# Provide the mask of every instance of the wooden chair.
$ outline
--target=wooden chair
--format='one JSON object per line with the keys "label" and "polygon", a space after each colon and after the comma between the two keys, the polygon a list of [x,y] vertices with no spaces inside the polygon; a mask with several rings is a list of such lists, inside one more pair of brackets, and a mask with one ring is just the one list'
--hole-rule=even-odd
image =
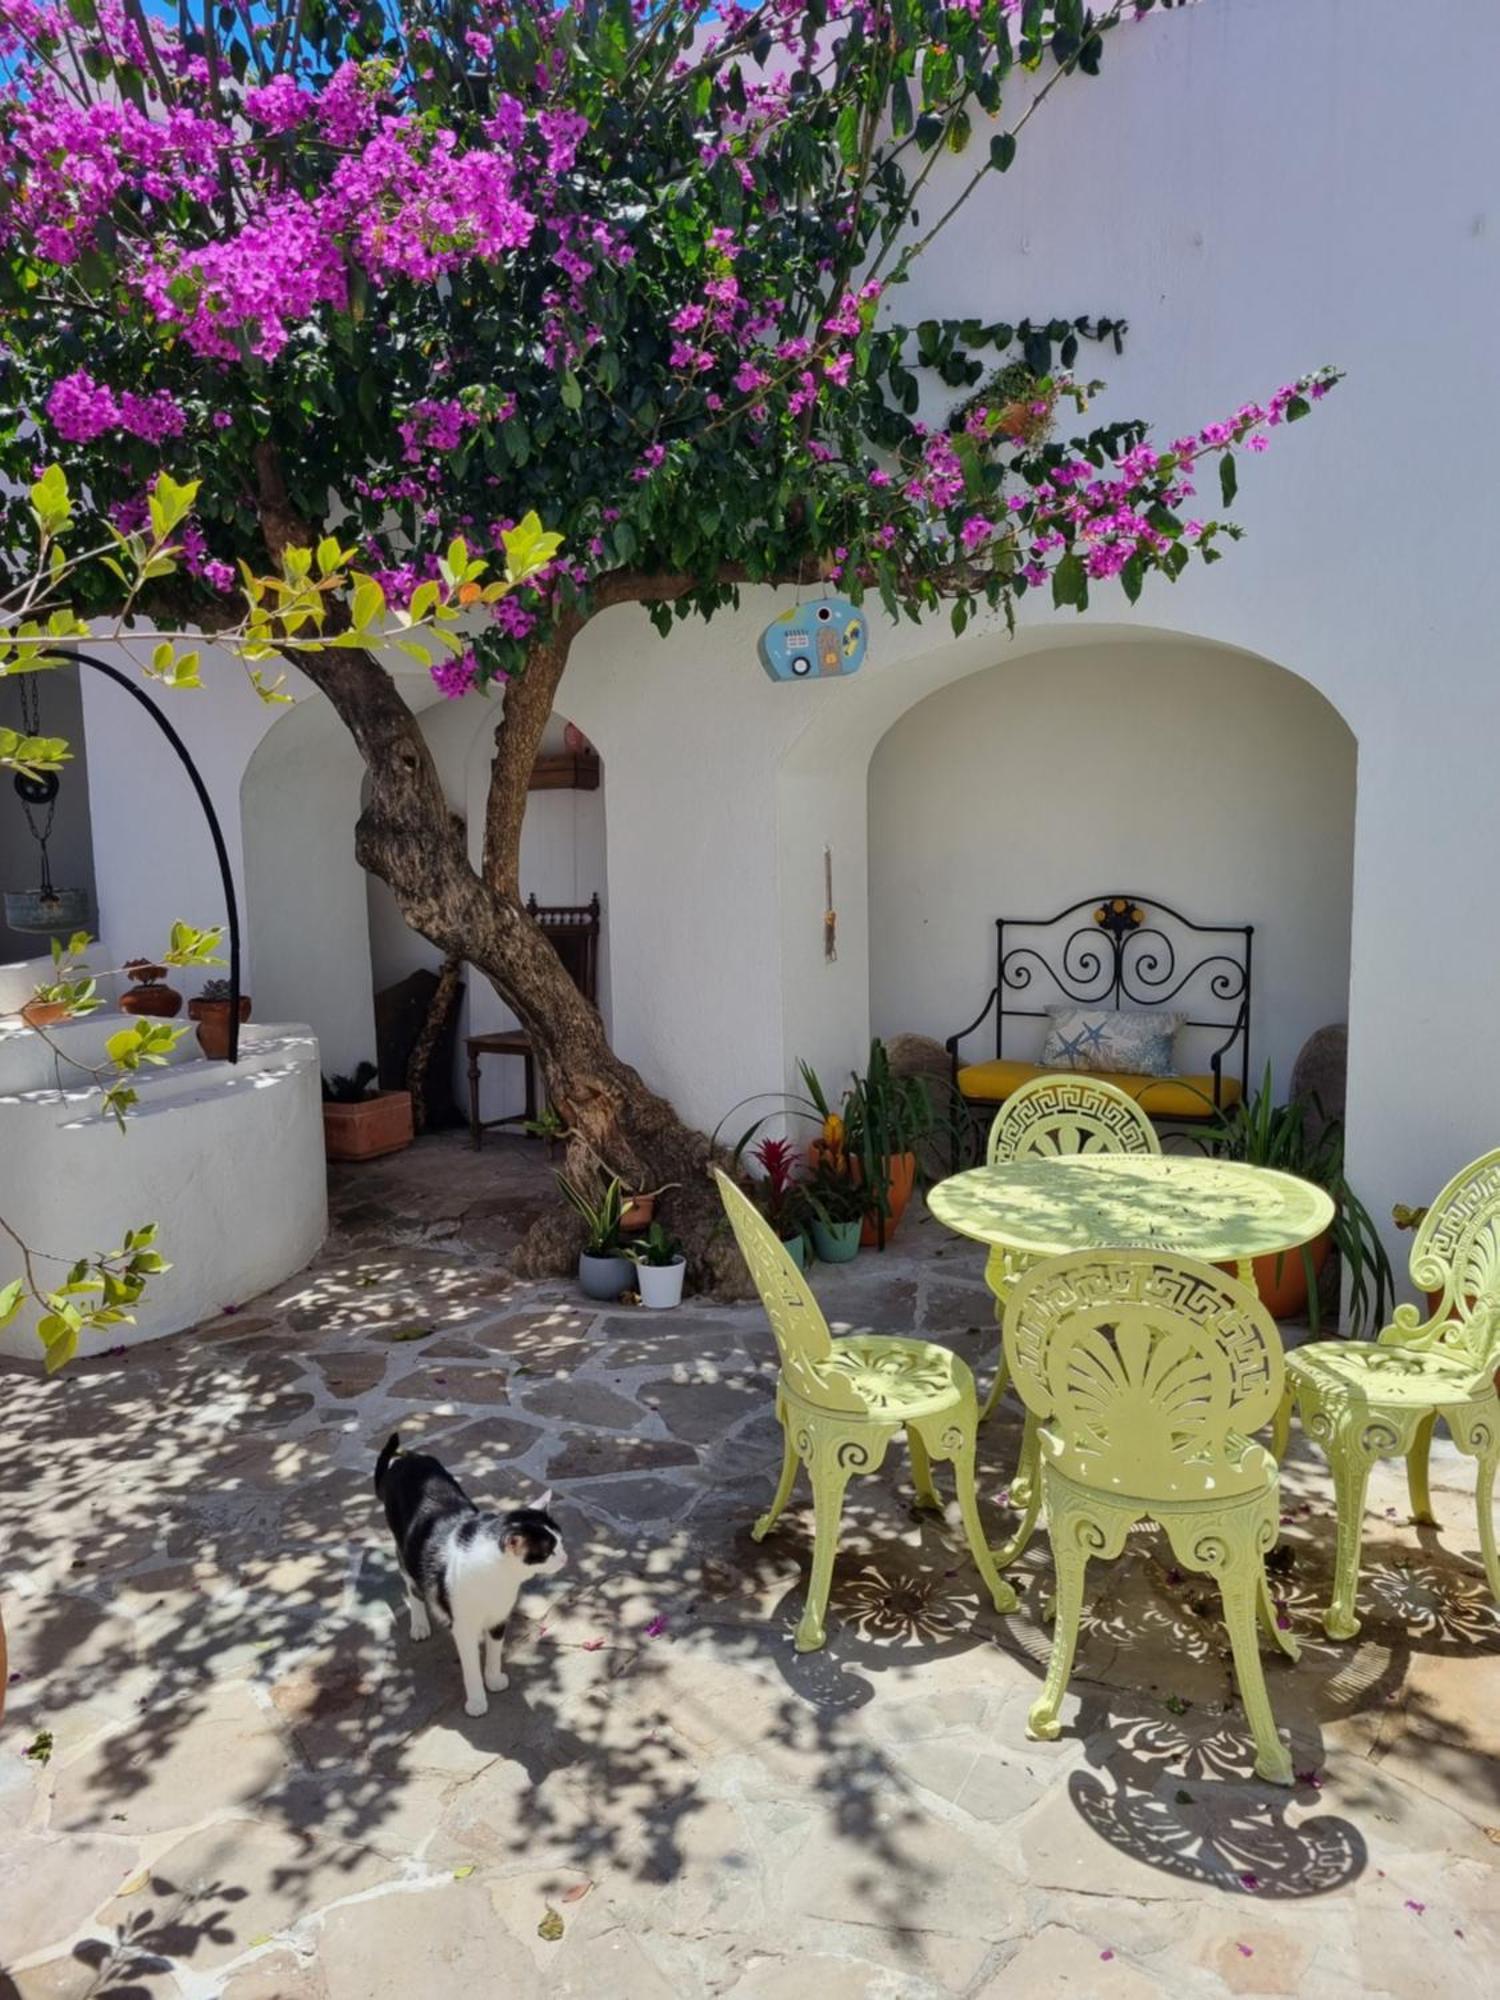
{"label": "wooden chair", "polygon": [[768,1534],[790,1499],[799,1464],[806,1467],[813,1490],[815,1517],[813,1568],[795,1642],[798,1652],[817,1650],[825,1643],[825,1613],[838,1541],[844,1490],[852,1473],[878,1471],[891,1438],[905,1431],[919,1504],[940,1507],[930,1471],[933,1459],[952,1460],[960,1512],[968,1546],[997,1612],[1014,1610],[1016,1593],[996,1571],[978,1515],[976,1484],[977,1402],[972,1374],[965,1362],[942,1345],[880,1334],[834,1339],[807,1283],[759,1211],[724,1173],[714,1172],[725,1209],[767,1313],[781,1362],[775,1405],[784,1433],[783,1465],[771,1506],[751,1531],[758,1542]]}
{"label": "wooden chair", "polygon": [[[987,1139],[986,1164],[992,1166],[1030,1157],[1056,1157],[1086,1153],[1160,1154],[1160,1143],[1151,1120],[1123,1090],[1086,1074],[1060,1074],[1033,1079],[1016,1090],[994,1119]],[[1010,1500],[1023,1511],[1017,1532],[999,1554],[1003,1566],[1017,1559],[1034,1532],[1041,1499],[1036,1476],[1037,1451],[1034,1418],[1027,1412],[1017,1469],[1010,1485]],[[1031,1261],[1025,1254],[992,1248],[986,1265],[986,1279],[996,1299],[996,1318],[1002,1329],[1008,1295]],[[982,1422],[994,1409],[1009,1380],[1002,1339],[995,1376],[980,1414]]]}
{"label": "wooden chair", "polygon": [[1500,1403],[1495,1382],[1500,1363],[1500,1150],[1465,1167],[1438,1195],[1417,1231],[1408,1268],[1415,1287],[1438,1301],[1427,1318],[1415,1304],[1403,1304],[1375,1342],[1331,1340],[1303,1345],[1286,1356],[1286,1391],[1276,1424],[1276,1455],[1284,1455],[1294,1403],[1304,1430],[1324,1450],[1332,1469],[1337,1507],[1337,1547],[1334,1589],[1323,1627],[1334,1640],[1352,1638],[1361,1628],[1355,1612],[1365,1498],[1371,1467],[1377,1458],[1405,1457],[1413,1520],[1433,1526],[1427,1466],[1434,1427],[1442,1420],[1460,1451],[1477,1459],[1478,1540],[1490,1592],[1500,1605],[1500,1564],[1497,1554],[1492,1494],[1500,1458]]}
{"label": "wooden chair", "polygon": [[[483,1131],[512,1123],[531,1123],[539,1115],[535,1054],[528,1031],[517,1028],[470,1036],[465,1039],[471,1139],[475,1150],[481,1148]],[[526,903],[527,914],[553,945],[575,985],[589,1003],[597,1005],[597,965],[602,910],[597,893],[583,906],[540,906],[533,893]],[[523,1062],[525,1103],[522,1112],[483,1122],[480,1117],[480,1063],[485,1055],[516,1056]]]}
{"label": "wooden chair", "polygon": [[1257,1646],[1257,1619],[1286,1655],[1297,1658],[1296,1643],[1276,1625],[1263,1560],[1277,1538],[1279,1500],[1277,1460],[1249,1435],[1273,1416],[1282,1390],[1282,1348],[1276,1325],[1253,1291],[1211,1266],[1152,1250],[1089,1252],[1036,1263],[1014,1286],[1005,1315],[1005,1350],[1016,1386],[1038,1425],[1041,1484],[1056,1571],[1054,1644],[1043,1690],[1029,1713],[1028,1733],[1049,1740],[1059,1735],[1058,1711],[1073,1664],[1090,1557],[1118,1557],[1133,1526],[1146,1519],[1165,1529],[1176,1563],[1218,1583],[1242,1701],[1255,1742],[1257,1775],[1281,1785],[1293,1782],[1292,1761],[1275,1728]]}

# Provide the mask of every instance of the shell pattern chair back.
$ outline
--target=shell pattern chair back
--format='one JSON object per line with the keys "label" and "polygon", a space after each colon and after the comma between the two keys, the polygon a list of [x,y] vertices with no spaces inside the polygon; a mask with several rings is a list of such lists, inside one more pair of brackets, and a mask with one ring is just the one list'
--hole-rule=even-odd
{"label": "shell pattern chair back", "polygon": [[1412,1249],[1409,1267],[1412,1283],[1420,1291],[1438,1298],[1429,1318],[1412,1303],[1397,1307],[1392,1325],[1380,1334],[1380,1345],[1438,1353],[1471,1362],[1477,1378],[1492,1377],[1500,1364],[1500,1149],[1464,1167],[1440,1192],[1420,1225]]}
{"label": "shell pattern chair back", "polygon": [[892,1335],[861,1334],[834,1341],[807,1281],[747,1196],[722,1171],[714,1170],[723,1204],[771,1324],[781,1363],[775,1406],[783,1431],[783,1465],[772,1504],[751,1532],[758,1542],[770,1532],[789,1500],[800,1467],[805,1467],[812,1486],[815,1518],[813,1562],[796,1644],[798,1651],[814,1651],[825,1643],[824,1620],[838,1542],[844,1489],[851,1474],[879,1470],[891,1438],[906,1433],[919,1505],[941,1507],[931,1476],[933,1460],[951,1461],[966,1542],[997,1612],[1015,1609],[1015,1592],[995,1569],[978,1511],[976,1473],[978,1416],[973,1377],[965,1362],[940,1344]]}
{"label": "shell pattern chair back", "polygon": [[1406,1302],[1376,1342],[1322,1341],[1298,1347],[1287,1357],[1287,1386],[1277,1423],[1277,1455],[1285,1452],[1294,1404],[1304,1431],[1327,1455],[1334,1482],[1338,1529],[1334,1584],[1323,1627],[1335,1639],[1353,1638],[1361,1628],[1356,1612],[1366,1494],[1373,1463],[1379,1458],[1404,1457],[1413,1521],[1435,1527],[1429,1484],[1429,1455],[1435,1427],[1441,1420],[1459,1451],[1476,1459],[1476,1498],[1480,1552],[1491,1594],[1500,1605],[1500,1558],[1495,1529],[1493,1495],[1500,1459],[1500,1154],[1498,1149],[1466,1166],[1441,1190],[1419,1228],[1410,1259],[1411,1281],[1437,1301],[1432,1312]]}
{"label": "shell pattern chair back", "polygon": [[1052,1157],[1085,1153],[1160,1154],[1161,1146],[1153,1124],[1135,1101],[1117,1086],[1082,1073],[1063,1073],[1032,1078],[1011,1094],[992,1122],[986,1148],[986,1164],[991,1166],[1029,1157]]}
{"label": "shell pattern chair back", "polygon": [[1091,1252],[1040,1261],[1018,1280],[1006,1309],[1004,1336],[1008,1366],[1038,1430],[1041,1484],[1057,1575],[1055,1639],[1046,1682],[1028,1720],[1033,1735],[1053,1738],[1077,1640],[1088,1561],[1117,1556],[1136,1522],[1152,1520],[1165,1529],[1178,1565],[1214,1577],[1220,1589],[1241,1694],[1256,1746],[1256,1771],[1271,1782],[1291,1783],[1291,1758],[1275,1729],[1257,1647],[1257,1619],[1274,1641],[1295,1658],[1295,1644],[1275,1625],[1263,1560],[1276,1538],[1279,1509],[1276,1461],[1248,1434],[1268,1421],[1278,1406],[1283,1378],[1281,1343],[1275,1323],[1252,1291],[1207,1264],[1148,1250]]}

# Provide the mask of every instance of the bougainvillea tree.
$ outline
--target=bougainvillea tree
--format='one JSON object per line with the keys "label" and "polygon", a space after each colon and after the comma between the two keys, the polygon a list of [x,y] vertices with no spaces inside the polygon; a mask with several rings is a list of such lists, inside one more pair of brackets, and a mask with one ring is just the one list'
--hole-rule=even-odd
{"label": "bougainvillea tree", "polygon": [[[356,850],[420,933],[486,974],[532,1034],[555,1106],[586,1146],[635,1184],[700,1186],[705,1143],[620,1060],[520,901],[517,856],[528,778],[574,639],[606,608],[640,604],[660,627],[732,604],[741,585],[831,577],[895,615],[969,617],[1040,591],[1081,610],[1106,581],[1128,593],[1219,553],[1228,534],[1194,499],[1206,470],[1223,505],[1233,499],[1236,446],[1257,450],[1332,379],[1310,376],[1167,444],[1133,421],[1086,429],[1087,355],[1121,339],[1118,323],[1018,311],[1007,324],[943,318],[941,299],[903,318],[924,248],[967,200],[999,200],[1023,129],[1057,88],[1097,74],[1110,32],[1150,7],[1121,0],[1094,13],[1076,0],[765,0],[751,8],[692,0],[243,0],[176,13],[129,0],[0,0],[0,350],[9,603],[33,556],[25,489],[42,468],[61,467],[86,546],[145,533],[163,476],[192,493],[171,561],[129,600],[159,631],[231,630],[267,699],[278,693],[265,661],[286,650],[344,720],[370,770]],[[473,867],[379,636],[394,631],[450,697],[504,685],[480,868]],[[122,612],[122,564],[101,560],[67,572],[66,608],[93,628]],[[541,552],[531,522],[521,587],[489,595],[467,568],[533,516],[561,542]],[[192,685],[198,666],[154,638],[145,670]],[[327,548],[323,623],[298,613]],[[457,598],[467,620],[460,638],[432,612]]]}

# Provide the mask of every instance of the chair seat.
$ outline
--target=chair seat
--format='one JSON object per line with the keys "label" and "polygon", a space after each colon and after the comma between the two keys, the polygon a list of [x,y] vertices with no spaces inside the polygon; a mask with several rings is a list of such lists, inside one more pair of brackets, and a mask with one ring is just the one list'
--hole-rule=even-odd
{"label": "chair seat", "polygon": [[[1127,1093],[1150,1118],[1200,1120],[1213,1116],[1215,1082],[1211,1074],[1159,1077],[1139,1074],[1082,1071]],[[1072,1073],[1033,1063],[999,1059],[958,1069],[957,1086],[966,1101],[1001,1104],[1025,1083],[1042,1076]],[[1225,1110],[1240,1100],[1241,1088],[1238,1079],[1225,1075],[1220,1084],[1220,1103]]]}
{"label": "chair seat", "polygon": [[1439,1350],[1418,1350],[1398,1345],[1383,1346],[1360,1341],[1323,1341],[1296,1348],[1286,1355],[1286,1370],[1294,1384],[1307,1383],[1324,1400],[1355,1400],[1368,1405],[1386,1404],[1404,1408],[1485,1401],[1496,1393],[1488,1378],[1477,1379],[1473,1360]]}
{"label": "chair seat", "polygon": [[1203,1510],[1225,1502],[1254,1498],[1274,1488],[1280,1471],[1274,1454],[1253,1440],[1229,1431],[1224,1438],[1224,1458],[1212,1462],[1187,1459],[1178,1467],[1176,1489],[1167,1498],[1139,1499],[1124,1486],[1102,1480],[1093,1455],[1076,1449],[1069,1451],[1058,1433],[1043,1423],[1037,1433],[1042,1462],[1071,1483],[1125,1507],[1136,1507],[1141,1514],[1158,1513],[1163,1509]]}
{"label": "chair seat", "polygon": [[491,1032],[470,1036],[464,1040],[467,1051],[481,1053],[528,1053],[532,1046],[530,1035],[524,1028]]}
{"label": "chair seat", "polygon": [[972,1373],[963,1360],[939,1344],[884,1335],[861,1335],[834,1339],[832,1356],[817,1364],[817,1373],[841,1376],[866,1404],[870,1417],[898,1421],[933,1413],[960,1401],[966,1389],[972,1391]]}

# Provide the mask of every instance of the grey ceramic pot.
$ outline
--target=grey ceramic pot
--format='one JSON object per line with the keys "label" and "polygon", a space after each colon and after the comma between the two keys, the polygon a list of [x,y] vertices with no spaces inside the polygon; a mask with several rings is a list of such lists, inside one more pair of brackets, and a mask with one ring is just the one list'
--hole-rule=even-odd
{"label": "grey ceramic pot", "polygon": [[602,1301],[615,1301],[634,1281],[635,1267],[630,1259],[619,1255],[597,1256],[582,1252],[579,1261],[578,1274],[581,1287],[586,1297]]}

